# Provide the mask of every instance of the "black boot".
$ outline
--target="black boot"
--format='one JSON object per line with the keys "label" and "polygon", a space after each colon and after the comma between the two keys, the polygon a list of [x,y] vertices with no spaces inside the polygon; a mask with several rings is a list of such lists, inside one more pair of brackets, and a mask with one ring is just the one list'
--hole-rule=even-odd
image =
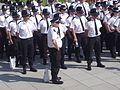
{"label": "black boot", "polygon": [[98,62],[97,67],[101,67],[104,68],[106,66],[101,63],[99,63]]}
{"label": "black boot", "polygon": [[27,72],[26,73],[26,68],[23,68],[23,70],[22,74],[26,74]]}
{"label": "black boot", "polygon": [[89,71],[93,70],[91,68],[91,63],[88,63],[88,65],[87,70]]}

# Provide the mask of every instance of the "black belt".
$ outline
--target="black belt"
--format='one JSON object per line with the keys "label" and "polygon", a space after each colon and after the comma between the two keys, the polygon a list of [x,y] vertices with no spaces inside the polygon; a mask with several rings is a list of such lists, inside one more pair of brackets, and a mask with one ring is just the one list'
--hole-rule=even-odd
{"label": "black belt", "polygon": [[20,40],[32,40],[34,38],[32,37],[31,38],[23,39]]}
{"label": "black belt", "polygon": [[76,33],[76,35],[81,35],[85,33],[83,33]]}

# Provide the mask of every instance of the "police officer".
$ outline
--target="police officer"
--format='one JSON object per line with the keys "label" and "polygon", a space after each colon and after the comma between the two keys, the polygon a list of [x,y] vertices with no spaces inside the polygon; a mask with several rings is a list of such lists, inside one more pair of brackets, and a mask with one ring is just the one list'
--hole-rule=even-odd
{"label": "police officer", "polygon": [[81,63],[80,56],[80,44],[82,46],[83,52],[86,60],[86,50],[87,40],[87,36],[85,34],[86,27],[85,24],[87,21],[86,17],[83,15],[84,11],[83,13],[82,7],[77,7],[76,10],[76,17],[72,20],[71,27],[69,27],[73,29],[72,30],[75,46],[75,51],[76,59],[78,60],[75,60],[79,63]]}
{"label": "police officer", "polygon": [[101,59],[100,55],[101,51],[100,36],[101,32],[100,34],[100,29],[102,26],[100,20],[97,19],[98,13],[96,9],[94,7],[93,10],[92,8],[90,12],[91,16],[91,20],[89,20],[86,24],[88,36],[87,51],[87,63],[88,65],[87,70],[91,70],[91,67],[92,59],[93,50],[94,48],[97,63],[97,67],[106,67],[101,63]]}
{"label": "police officer", "polygon": [[87,18],[89,15],[90,10],[89,5],[86,1],[87,0],[77,0],[80,2],[75,6],[77,9],[78,6],[82,7],[82,9],[84,13],[84,14]]}
{"label": "police officer", "polygon": [[47,8],[50,13],[50,17],[52,18],[53,14],[55,11],[55,4],[54,0],[48,0],[48,5],[44,8]]}
{"label": "police officer", "polygon": [[18,23],[20,19],[18,18],[20,17],[17,12],[18,11],[14,11],[12,14],[13,20],[9,22],[8,27],[8,34],[9,40],[9,44],[12,44],[10,46],[9,53],[10,51],[10,56],[14,57],[15,55],[16,57],[16,66],[18,66],[18,63],[22,64],[21,60],[20,62],[21,56],[21,50],[20,45],[20,41],[19,37],[16,36],[17,28],[17,23]]}
{"label": "police officer", "polygon": [[34,68],[33,67],[33,58],[34,52],[33,37],[33,33],[35,30],[36,29],[33,22],[30,20],[29,21],[30,15],[30,14],[28,10],[23,10],[22,13],[23,20],[20,22],[19,22],[18,26],[17,35],[17,37],[18,35],[21,40],[22,52],[23,60],[22,58],[23,62],[22,60],[23,64],[23,72],[21,73],[26,74],[26,66],[27,58],[29,63],[30,69],[30,71],[36,72],[38,71]]}
{"label": "police officer", "polygon": [[118,54],[119,57],[120,55],[120,46],[119,48],[120,44],[120,18],[118,18],[116,22],[114,24],[115,29],[118,35],[116,43],[116,47]]}
{"label": "police officer", "polygon": [[67,39],[68,43],[68,60],[71,60],[71,55],[73,51],[73,40],[72,29],[71,31],[70,26],[72,21],[75,17],[75,10],[73,6],[71,5],[68,10],[69,15],[66,20],[66,27],[68,28],[67,33],[67,37],[68,41]]}
{"label": "police officer", "polygon": [[[58,28],[60,31],[60,35],[63,45],[62,43],[61,52],[61,68],[63,69],[67,69],[67,68],[64,63],[65,59],[64,58],[66,46],[65,43],[66,45],[66,39],[65,41],[66,38],[65,37],[67,29],[67,28],[64,24],[60,23],[59,22],[59,27]],[[61,23],[61,18],[59,13],[56,13],[53,18],[59,18],[60,20]]]}
{"label": "police officer", "polygon": [[42,49],[41,53],[43,58],[43,64],[46,65],[47,63],[47,52],[48,48],[47,43],[47,39],[48,29],[51,24],[50,19],[51,21],[50,16],[50,11],[49,13],[48,9],[43,9],[42,15],[43,13],[44,17],[42,20],[41,19],[38,25],[38,30],[40,30],[42,36],[41,37],[42,42],[41,43],[42,47],[41,51]]}
{"label": "police officer", "polygon": [[43,2],[42,0],[37,0],[38,6],[37,6],[39,14],[41,14],[44,8],[43,4],[42,6]]}
{"label": "police officer", "polygon": [[4,5],[2,5],[2,14],[0,16],[0,57],[3,58],[4,48],[4,44],[5,46],[7,41],[6,38],[6,26],[7,28],[6,24],[7,26],[6,17],[8,17],[8,15],[6,13],[7,7]]}
{"label": "police officer", "polygon": [[37,30],[39,21],[43,18],[42,17],[38,12],[38,10],[36,6],[32,6],[32,10],[33,14],[30,18],[30,20],[32,20],[35,26],[37,31],[36,30],[33,34],[34,42],[34,47],[35,53],[33,54],[37,54],[37,50],[36,46],[38,46],[39,48],[39,52],[40,50],[40,43],[41,39],[41,35],[40,31]]}
{"label": "police officer", "polygon": [[119,9],[115,7],[114,9],[113,7],[113,11],[114,15],[108,20],[106,27],[107,27],[107,30],[109,34],[109,40],[110,38],[109,43],[110,47],[109,45],[110,49],[111,57],[114,58],[116,58],[116,45],[117,35],[116,31],[114,27],[114,23],[116,22],[119,17]]}
{"label": "police officer", "polygon": [[61,49],[60,49],[62,46],[62,41],[60,36],[60,32],[58,28],[59,26],[59,22],[60,24],[59,18],[53,18],[51,21],[52,24],[51,25],[48,31],[48,37],[47,35],[48,39],[48,45],[50,54],[51,68],[52,83],[55,84],[63,84],[63,81],[60,81],[58,75],[60,68],[60,63],[61,53]]}

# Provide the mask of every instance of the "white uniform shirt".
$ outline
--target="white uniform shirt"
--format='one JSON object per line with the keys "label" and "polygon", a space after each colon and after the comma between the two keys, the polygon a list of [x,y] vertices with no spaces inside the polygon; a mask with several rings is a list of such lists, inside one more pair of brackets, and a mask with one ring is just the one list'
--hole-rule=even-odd
{"label": "white uniform shirt", "polygon": [[7,23],[5,18],[4,15],[0,15],[0,27],[3,27],[1,28],[6,27]]}
{"label": "white uniform shirt", "polygon": [[104,20],[104,18],[108,13],[109,15],[109,11],[107,10],[102,10],[100,13],[100,19],[103,20]]}
{"label": "white uniform shirt", "polygon": [[[47,23],[45,18],[44,18],[39,22],[38,26],[38,30],[40,30],[42,34],[47,34],[48,32],[47,27]],[[51,21],[50,23],[51,19],[49,17],[48,20],[49,26],[51,25]]]}
{"label": "white uniform shirt", "polygon": [[116,17],[114,16],[108,20],[107,24],[109,25],[110,29],[114,30],[115,28],[114,27],[114,23],[117,21],[118,17],[119,16]]}
{"label": "white uniform shirt", "polygon": [[120,31],[120,17],[119,20],[118,18],[114,24],[114,26],[116,26]]}
{"label": "white uniform shirt", "polygon": [[58,33],[58,28],[51,26],[48,31],[47,40],[48,38],[48,47],[51,48],[55,48],[55,47],[52,41],[55,40],[56,40],[58,47],[61,48],[62,46],[62,42],[61,38]]}
{"label": "white uniform shirt", "polygon": [[18,22],[18,26],[17,33],[19,33],[19,37],[22,39],[27,39],[33,37],[33,30],[36,30],[36,27],[35,27],[33,22],[30,20],[26,21],[28,22],[22,21],[19,23]]}
{"label": "white uniform shirt", "polygon": [[[49,11],[51,15],[57,10],[55,10],[55,5],[54,4],[50,5],[49,3],[48,6],[44,7],[48,9],[48,13]],[[52,9],[51,10],[51,5],[52,7]],[[53,12],[52,14],[52,10],[53,9]]]}
{"label": "white uniform shirt", "polygon": [[[32,20],[35,26],[37,31],[38,25],[39,23],[42,18],[38,13],[35,18],[35,15],[32,15],[30,18],[31,22]],[[37,20],[36,21],[36,19],[37,19]]]}
{"label": "white uniform shirt", "polygon": [[61,19],[61,23],[64,24],[66,24],[66,20],[69,15],[66,13],[62,14],[60,14]]}
{"label": "white uniform shirt", "polygon": [[8,28],[7,30],[10,31],[12,36],[16,36],[17,28],[17,22],[14,20],[13,19],[10,23],[9,21]]}
{"label": "white uniform shirt", "polygon": [[67,27],[63,24],[59,24],[60,34],[61,39],[64,38],[65,34],[64,36],[64,32],[68,31],[67,30]]}
{"label": "white uniform shirt", "polygon": [[101,22],[99,21],[101,20],[95,19],[98,33],[96,36],[95,25],[94,20],[92,20],[87,22],[86,25],[88,32],[88,37],[95,37],[101,35],[100,29],[102,26]]}
{"label": "white uniform shirt", "polygon": [[103,22],[103,23],[107,23],[110,18],[111,18],[111,14],[109,13],[106,15],[105,16]]}
{"label": "white uniform shirt", "polygon": [[87,20],[85,16],[82,16],[80,17],[77,16],[72,20],[70,28],[77,30],[76,31],[76,33],[84,33],[81,22],[80,23],[80,18],[81,18],[84,28],[84,30],[87,29],[85,23],[86,25]]}
{"label": "white uniform shirt", "polygon": [[37,7],[39,14],[42,13],[42,12],[44,8],[44,6],[40,5],[42,6],[37,6]]}
{"label": "white uniform shirt", "polygon": [[[84,3],[79,3],[74,7],[76,8],[80,6],[81,7],[82,7],[83,12],[84,10],[84,15],[86,10],[86,17],[88,17],[88,12],[90,12],[90,8],[88,3],[86,2],[82,2]],[[85,6],[85,11],[84,9]],[[83,6],[84,4],[84,8]]]}
{"label": "white uniform shirt", "polygon": [[69,27],[71,26],[72,19],[76,16],[75,15],[71,15],[67,17],[66,22],[66,26]]}

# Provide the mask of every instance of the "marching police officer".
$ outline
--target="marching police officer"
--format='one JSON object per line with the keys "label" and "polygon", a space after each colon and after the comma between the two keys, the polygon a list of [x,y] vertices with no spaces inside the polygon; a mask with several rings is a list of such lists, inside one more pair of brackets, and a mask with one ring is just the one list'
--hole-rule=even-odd
{"label": "marching police officer", "polygon": [[87,36],[85,34],[86,27],[85,24],[87,21],[86,17],[83,15],[84,11],[83,13],[82,7],[77,7],[76,10],[76,17],[72,20],[71,27],[70,27],[72,30],[74,40],[75,46],[75,52],[76,58],[78,63],[81,63],[80,56],[80,44],[81,44],[85,58],[86,60],[86,50],[87,40]]}
{"label": "marching police officer", "polygon": [[40,31],[37,30],[39,22],[42,18],[42,17],[38,12],[38,10],[36,6],[32,6],[32,10],[33,14],[30,18],[30,20],[32,20],[36,28],[36,30],[33,34],[34,42],[34,47],[35,53],[33,54],[37,54],[36,47],[37,45],[39,47],[39,51],[40,51],[40,49],[39,45],[40,47],[41,35]]}
{"label": "marching police officer", "polygon": [[[20,46],[21,48],[20,44],[20,40],[19,37],[16,36],[17,28],[17,24],[19,21],[19,17],[20,17],[18,13],[16,12],[18,11],[13,11],[12,15],[13,19],[13,20],[9,22],[8,27],[8,34],[9,40],[9,44],[11,44],[9,48],[10,48],[9,50],[10,54],[10,56],[13,56],[11,57],[16,56],[16,66],[18,66],[18,64],[21,58],[21,51]],[[10,49],[11,49],[13,50],[11,51]],[[20,63],[21,65],[21,62]]]}
{"label": "marching police officer", "polygon": [[48,9],[43,9],[42,15],[43,13],[44,17],[42,20],[41,19],[38,25],[38,30],[40,30],[42,36],[41,37],[42,41],[41,42],[42,47],[41,45],[42,48],[41,49],[42,51],[41,52],[43,59],[43,64],[46,65],[47,63],[47,52],[48,48],[47,43],[47,39],[48,29],[51,24],[50,19],[51,21],[50,16],[50,11],[49,13]]}
{"label": "marching police officer", "polygon": [[93,59],[92,58],[93,49],[94,49],[97,63],[97,67],[105,67],[101,62],[101,56],[100,58],[101,49],[100,36],[101,32],[100,34],[100,29],[102,26],[100,20],[97,19],[98,13],[96,9],[97,8],[93,8],[93,10],[92,8],[90,12],[91,16],[91,20],[89,20],[86,24],[88,36],[87,51],[87,63],[88,65],[87,70],[91,70],[91,64]]}
{"label": "marching police officer", "polygon": [[6,24],[7,26],[6,17],[8,17],[8,15],[6,13],[7,7],[4,5],[2,5],[2,14],[0,16],[0,57],[3,58],[4,49],[4,45],[8,44],[5,42],[7,42],[6,35],[6,26],[7,28]]}
{"label": "marching police officer", "polygon": [[20,22],[18,24],[17,34],[21,40],[21,44],[22,52],[23,60],[22,58],[23,62],[22,60],[23,66],[23,72],[21,73],[26,74],[26,66],[27,58],[29,63],[30,69],[30,71],[36,72],[38,71],[34,68],[33,67],[33,58],[34,52],[33,37],[33,33],[36,29],[33,22],[28,18],[30,18],[30,14],[28,10],[23,10],[22,13],[23,20]]}
{"label": "marching police officer", "polygon": [[47,35],[48,39],[48,45],[50,54],[51,68],[52,83],[55,84],[62,84],[63,82],[64,81],[60,81],[58,75],[60,68],[61,53],[62,41],[60,35],[60,30],[58,29],[60,21],[59,22],[59,18],[53,18],[51,21],[51,25],[48,31],[48,37]]}
{"label": "marching police officer", "polygon": [[71,22],[75,17],[75,10],[73,6],[71,5],[68,10],[69,14],[69,15],[66,20],[66,27],[68,28],[67,33],[67,37],[68,41],[67,39],[68,43],[68,59],[71,60],[71,55],[73,51],[73,39],[72,30],[70,28]]}
{"label": "marching police officer", "polygon": [[109,37],[110,41],[109,39],[109,43],[110,47],[109,45],[111,56],[112,58],[116,58],[116,43],[117,37],[117,33],[114,27],[114,23],[116,22],[119,17],[119,9],[115,7],[114,9],[113,7],[113,13],[114,15],[108,20],[107,24],[106,28],[107,26],[108,35],[109,33]]}
{"label": "marching police officer", "polygon": [[43,2],[42,0],[37,0],[38,6],[37,6],[39,14],[41,14],[44,8],[43,4],[42,6]]}

